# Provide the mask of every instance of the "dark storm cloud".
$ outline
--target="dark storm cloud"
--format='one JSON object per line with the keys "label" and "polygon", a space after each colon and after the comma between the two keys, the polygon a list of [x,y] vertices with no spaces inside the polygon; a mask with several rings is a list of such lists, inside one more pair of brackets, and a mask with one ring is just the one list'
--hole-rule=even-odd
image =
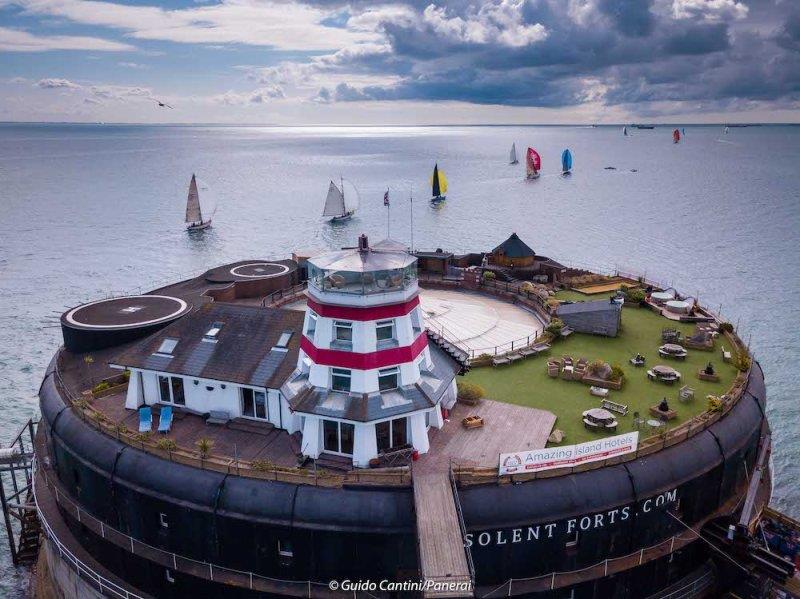
{"label": "dark storm cloud", "polygon": [[599,0],[598,9],[609,17],[615,30],[621,34],[627,36],[642,37],[652,33],[656,19],[651,12],[652,0]]}
{"label": "dark storm cloud", "polygon": [[[770,0],[719,0],[712,2],[676,0],[488,0],[484,2],[433,2],[427,0],[403,4],[414,18],[387,19],[380,24],[391,51],[372,54],[364,53],[339,60],[339,68],[357,73],[393,75],[392,84],[357,87],[346,83],[328,92],[332,101],[396,100],[456,100],[484,104],[554,107],[576,105],[594,99],[610,105],[664,102],[692,102],[695,110],[711,110],[741,102],[780,99],[783,103],[800,99],[800,11],[789,3]],[[366,5],[348,3],[353,15],[368,9]],[[542,35],[531,35],[535,27],[541,27]]]}

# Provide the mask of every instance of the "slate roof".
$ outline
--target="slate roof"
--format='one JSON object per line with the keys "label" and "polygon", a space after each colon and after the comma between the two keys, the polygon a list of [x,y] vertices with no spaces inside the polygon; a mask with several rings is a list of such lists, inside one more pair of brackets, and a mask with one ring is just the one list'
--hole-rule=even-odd
{"label": "slate roof", "polygon": [[339,392],[305,384],[295,396],[289,399],[292,411],[361,422],[368,422],[401,415],[434,407],[446,391],[459,370],[459,365],[435,344],[429,344],[433,366],[431,371],[424,371],[418,383],[386,392],[366,394],[359,394]]}
{"label": "slate roof", "polygon": [[558,315],[610,311],[615,312],[621,310],[621,304],[607,300],[596,300],[592,301],[577,302],[569,304],[561,304],[557,310]]}
{"label": "slate roof", "polygon": [[[269,388],[279,388],[294,370],[298,354],[304,314],[298,311],[212,303],[205,305],[116,356],[111,363],[128,367],[162,371],[181,375]],[[156,352],[165,338],[179,339],[170,357]],[[286,349],[275,348],[276,343],[284,331],[293,332]],[[205,335],[217,323],[223,323],[215,342],[204,340]]]}
{"label": "slate roof", "polygon": [[524,242],[520,239],[516,233],[512,233],[512,235],[506,240],[495,248],[492,252],[494,254],[501,252],[506,256],[510,258],[516,258],[531,257],[535,256],[535,252]]}

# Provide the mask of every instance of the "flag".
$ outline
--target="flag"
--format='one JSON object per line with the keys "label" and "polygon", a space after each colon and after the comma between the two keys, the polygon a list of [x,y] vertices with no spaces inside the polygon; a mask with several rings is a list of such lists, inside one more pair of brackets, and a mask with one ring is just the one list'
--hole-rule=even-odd
{"label": "flag", "polygon": [[387,207],[390,205],[389,198],[389,191],[388,188],[384,195],[383,202],[384,206],[388,206]]}

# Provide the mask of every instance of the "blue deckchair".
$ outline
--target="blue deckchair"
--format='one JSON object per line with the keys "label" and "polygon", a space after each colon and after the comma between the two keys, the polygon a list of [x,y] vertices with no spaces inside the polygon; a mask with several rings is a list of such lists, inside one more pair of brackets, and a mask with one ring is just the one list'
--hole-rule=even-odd
{"label": "blue deckchair", "polygon": [[141,433],[150,432],[152,427],[152,411],[151,407],[144,407],[139,410],[139,432]]}
{"label": "blue deckchair", "polygon": [[158,428],[158,432],[165,433],[170,432],[173,416],[172,406],[163,406],[160,412]]}

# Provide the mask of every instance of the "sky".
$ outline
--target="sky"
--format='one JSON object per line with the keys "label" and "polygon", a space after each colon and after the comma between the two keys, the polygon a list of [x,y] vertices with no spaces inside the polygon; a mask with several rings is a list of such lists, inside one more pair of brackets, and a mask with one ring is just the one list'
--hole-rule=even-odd
{"label": "sky", "polygon": [[131,0],[0,0],[0,121],[231,123],[313,125],[675,122],[799,122],[800,113],[800,0],[440,0],[374,1],[356,0]]}

